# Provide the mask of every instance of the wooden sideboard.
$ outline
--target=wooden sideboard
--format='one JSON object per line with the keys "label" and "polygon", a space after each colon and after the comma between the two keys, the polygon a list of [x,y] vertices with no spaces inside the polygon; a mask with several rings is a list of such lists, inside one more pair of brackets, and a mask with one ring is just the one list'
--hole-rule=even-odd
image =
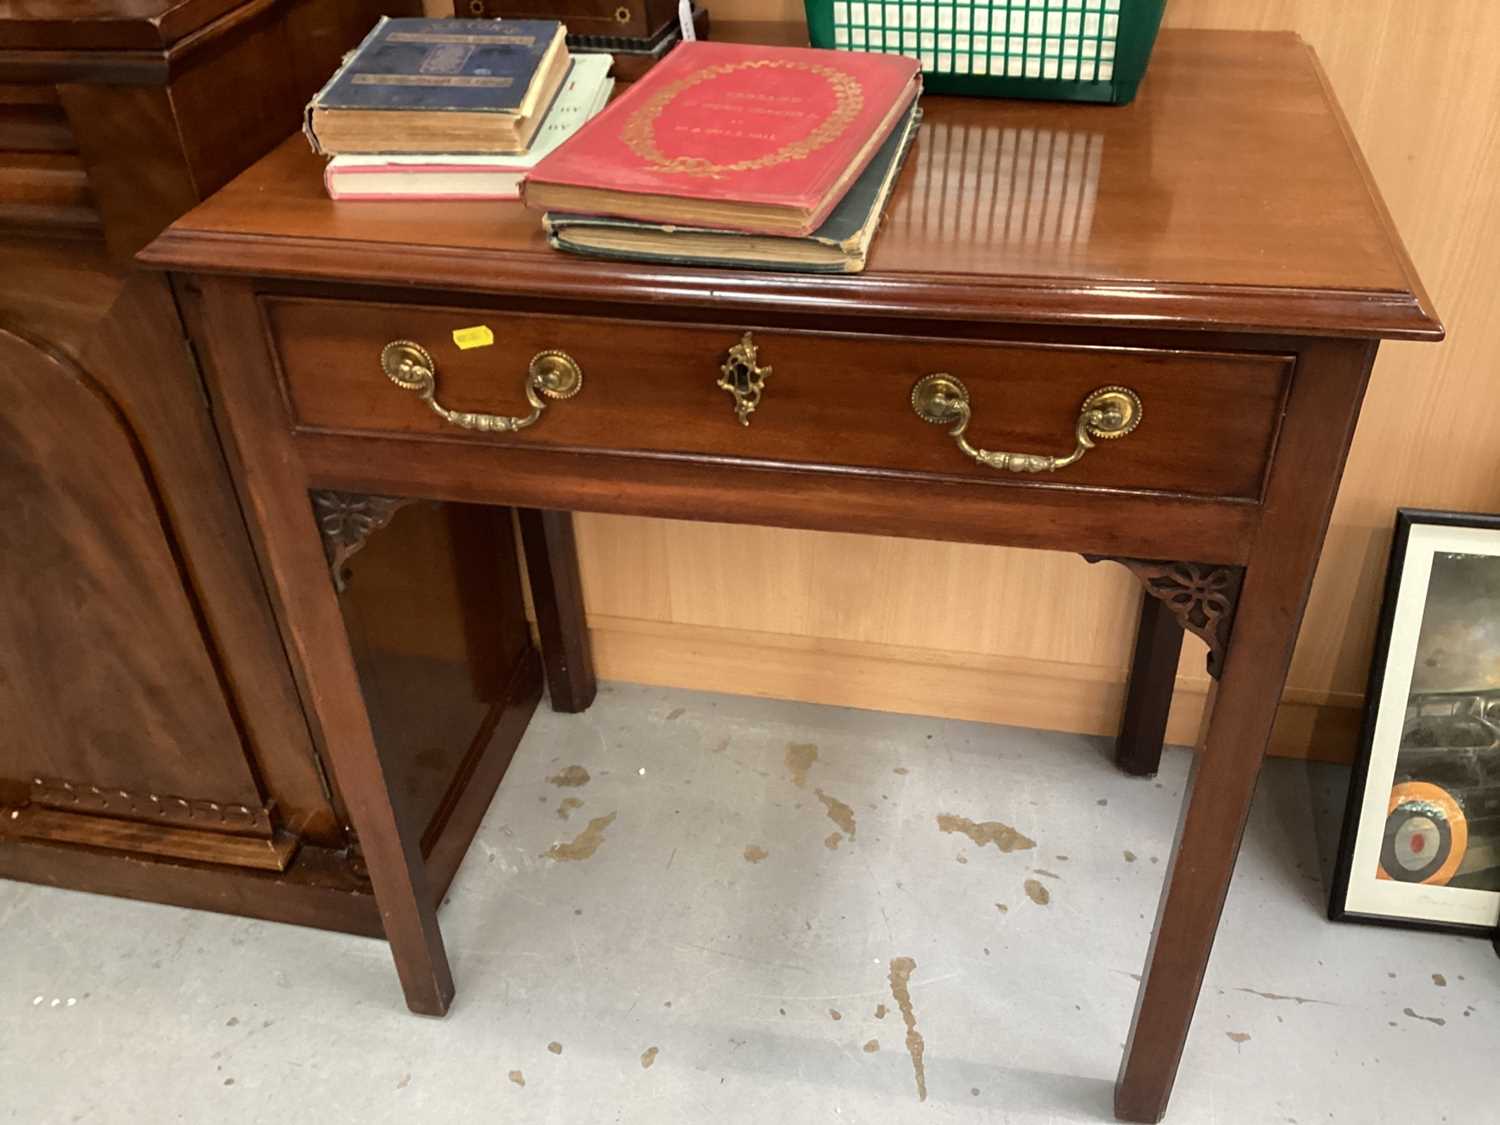
{"label": "wooden sideboard", "polygon": [[[421,5],[395,0],[0,0],[0,715],[0,876],[379,934],[381,926],[343,802],[322,764],[321,731],[309,721],[251,545],[175,295],[161,275],[135,267],[130,257],[159,231],[297,128],[304,102],[381,13],[414,14]],[[404,805],[434,861],[452,871],[540,692],[539,661],[526,633],[510,515],[457,506],[381,510],[330,493],[320,498],[326,538],[368,694]],[[377,551],[351,554],[361,528],[390,521],[389,545],[433,563],[419,582]]]}
{"label": "wooden sideboard", "polygon": [[[1437,340],[1444,334],[1310,50],[1293,34],[1163,33],[1139,99],[1124,109],[933,98],[865,274],[817,276],[591,261],[549,251],[536,215],[506,205],[335,204],[324,195],[318,162],[293,138],[171,227],[141,255],[195,293],[189,319],[271,589],[362,842],[409,1007],[444,1013],[455,992],[419,839],[399,815],[398,788],[378,749],[379,718],[360,695],[358,658],[326,578],[314,497],[324,491],[550,509],[526,544],[553,696],[586,702],[586,645],[575,587],[536,576],[571,573],[566,510],[714,520],[1052,549],[1123,563],[1167,614],[1148,611],[1122,746],[1126,767],[1149,768],[1147,731],[1159,731],[1180,626],[1206,640],[1216,699],[1191,774],[1115,1097],[1120,1117],[1154,1122],[1166,1111],[1345,458],[1380,339]],[[749,426],[741,424],[718,379],[734,359],[775,368]],[[522,429],[528,386],[542,378],[560,395]],[[493,327],[495,347],[460,351],[452,332],[481,323]],[[932,605],[963,606],[962,588],[890,591]],[[996,179],[998,162],[1030,161],[1031,176]]]}

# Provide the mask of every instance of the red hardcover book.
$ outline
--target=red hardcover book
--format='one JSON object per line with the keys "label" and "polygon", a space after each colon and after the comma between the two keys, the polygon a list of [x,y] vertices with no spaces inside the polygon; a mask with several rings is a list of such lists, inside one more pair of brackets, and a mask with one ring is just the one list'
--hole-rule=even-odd
{"label": "red hardcover book", "polygon": [[613,216],[642,221],[795,236],[808,234],[824,220],[906,112],[920,90],[919,62],[899,56],[693,41],[682,43],[624,94],[538,164],[521,187],[526,205],[539,210]]}

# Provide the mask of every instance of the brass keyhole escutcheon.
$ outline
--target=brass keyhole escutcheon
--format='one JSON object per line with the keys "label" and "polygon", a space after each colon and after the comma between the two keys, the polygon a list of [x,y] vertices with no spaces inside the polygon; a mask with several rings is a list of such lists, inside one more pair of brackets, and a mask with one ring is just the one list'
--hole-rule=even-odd
{"label": "brass keyhole escutcheon", "polygon": [[765,381],[773,372],[772,366],[761,367],[758,363],[758,349],[751,332],[746,331],[739,343],[730,348],[727,361],[721,365],[721,375],[715,385],[733,395],[735,413],[741,425],[749,426],[750,416],[759,406],[765,386]]}

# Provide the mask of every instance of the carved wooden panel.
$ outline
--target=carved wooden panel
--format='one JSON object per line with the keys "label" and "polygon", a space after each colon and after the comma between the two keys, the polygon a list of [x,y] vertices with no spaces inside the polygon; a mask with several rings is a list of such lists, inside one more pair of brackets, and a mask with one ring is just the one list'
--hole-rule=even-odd
{"label": "carved wooden panel", "polygon": [[84,371],[15,334],[0,330],[0,590],[0,780],[13,796],[24,798],[33,777],[62,777],[259,808],[260,794],[162,511],[147,464],[122,412]]}

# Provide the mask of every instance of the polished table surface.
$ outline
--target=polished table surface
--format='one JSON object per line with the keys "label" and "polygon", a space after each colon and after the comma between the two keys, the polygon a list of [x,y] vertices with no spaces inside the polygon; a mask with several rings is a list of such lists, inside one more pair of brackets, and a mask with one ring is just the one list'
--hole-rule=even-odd
{"label": "polished table surface", "polygon": [[814,308],[857,306],[860,312],[909,313],[912,300],[950,316],[1018,321],[1263,329],[1432,338],[1441,330],[1310,51],[1294,33],[1163,32],[1140,97],[1125,108],[926,97],[923,127],[862,276],[814,277],[595,262],[557,254],[547,247],[537,216],[514,203],[335,203],[321,187],[322,161],[296,136],[176,224],[148,253],[146,260],[185,267],[338,280],[350,277],[430,282],[471,290],[714,303],[714,307]]}
{"label": "polished table surface", "polygon": [[[806,275],[601,262],[551,252],[535,215],[514,204],[332,203],[304,141],[294,137],[161,235],[141,256],[174,272],[302,687],[357,827],[409,1006],[432,1015],[446,1011],[454,989],[419,846],[392,806],[307,495],[368,515],[371,495],[517,506],[553,706],[586,708],[594,687],[568,511],[590,510],[834,529],[1068,550],[1124,563],[1142,580],[1145,596],[1120,744],[1121,766],[1148,773],[1160,743],[1183,628],[1207,640],[1216,699],[1196,756],[1115,1096],[1118,1115],[1156,1121],[1166,1109],[1378,340],[1442,338],[1437,321],[1312,53],[1290,33],[1164,32],[1136,103],[1117,108],[933,98],[864,274]],[[912,415],[921,385],[942,375],[972,388],[974,439],[1027,453],[1016,473]],[[541,349],[567,350],[587,373],[586,389],[515,426],[528,359]],[[1057,462],[1089,419],[1089,392],[1117,382],[1139,391],[1139,427]],[[716,376],[742,334],[774,368],[761,410],[740,426]],[[383,353],[405,339],[432,348],[418,367],[381,373]],[[461,352],[447,337],[475,322],[494,326],[494,348]],[[499,432],[477,432],[436,403],[511,419]]]}

